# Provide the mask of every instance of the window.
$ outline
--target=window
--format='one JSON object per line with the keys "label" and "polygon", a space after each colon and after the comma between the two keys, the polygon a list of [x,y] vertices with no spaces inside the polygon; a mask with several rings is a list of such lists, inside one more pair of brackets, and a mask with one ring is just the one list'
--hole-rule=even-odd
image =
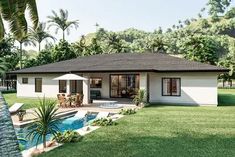
{"label": "window", "polygon": [[180,85],[181,86],[180,78],[163,78],[162,81],[162,96],[180,96],[181,94],[180,87],[181,89]]}
{"label": "window", "polygon": [[42,78],[35,78],[35,92],[42,92]]}
{"label": "window", "polygon": [[59,80],[59,93],[66,93],[66,87],[67,89],[66,85],[67,87],[67,81],[65,80]]}
{"label": "window", "polygon": [[22,78],[22,84],[28,84],[28,78]]}
{"label": "window", "polygon": [[90,78],[90,88],[102,88],[102,78]]}

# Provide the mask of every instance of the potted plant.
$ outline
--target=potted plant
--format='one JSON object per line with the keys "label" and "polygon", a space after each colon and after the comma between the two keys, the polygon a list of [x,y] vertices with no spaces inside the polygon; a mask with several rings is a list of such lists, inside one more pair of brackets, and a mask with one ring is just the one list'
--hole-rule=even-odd
{"label": "potted plant", "polygon": [[26,110],[19,110],[17,113],[19,120],[19,121],[23,121],[24,115],[26,114]]}

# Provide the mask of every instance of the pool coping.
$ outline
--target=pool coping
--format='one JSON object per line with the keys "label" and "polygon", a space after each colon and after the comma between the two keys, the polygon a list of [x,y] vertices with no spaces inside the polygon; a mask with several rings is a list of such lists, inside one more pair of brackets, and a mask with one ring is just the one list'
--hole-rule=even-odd
{"label": "pool coping", "polygon": [[[36,119],[33,119],[28,121],[22,122],[13,122],[14,129],[15,128],[22,128],[34,122]],[[61,118],[62,117],[69,116],[70,115],[78,113],[77,112],[77,110],[73,109],[75,110],[72,110],[64,112],[58,113],[57,117]]]}
{"label": "pool coping", "polygon": [[[88,134],[96,130],[102,126],[94,126],[88,125],[86,126],[85,126],[79,129],[75,130],[76,131],[81,135],[84,136],[87,134]],[[56,143],[56,145],[51,147],[48,147],[43,150],[43,148],[43,144],[38,145],[37,147],[38,149],[44,151],[42,152],[47,152],[59,147],[63,145],[63,144]],[[31,157],[32,152],[36,149],[36,146],[35,146],[31,148],[23,151],[21,153],[23,157]],[[114,121],[115,121],[125,116],[120,114],[119,114],[115,114],[109,117],[110,118]],[[47,143],[50,142],[52,141],[47,141]]]}

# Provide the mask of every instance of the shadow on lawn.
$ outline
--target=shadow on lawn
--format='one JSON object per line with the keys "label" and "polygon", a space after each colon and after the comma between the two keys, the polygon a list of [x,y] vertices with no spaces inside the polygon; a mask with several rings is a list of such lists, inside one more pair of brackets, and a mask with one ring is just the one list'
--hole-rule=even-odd
{"label": "shadow on lawn", "polygon": [[92,141],[91,137],[79,143],[73,144],[67,144],[51,152],[41,155],[44,157],[55,156],[60,157],[68,155],[71,157],[83,156],[90,157],[121,157],[125,156],[132,157],[156,157],[154,156],[167,157],[171,156],[178,157],[208,157],[235,156],[235,151],[234,147],[235,143],[235,137],[230,138],[221,136],[216,136],[214,135],[198,138],[188,135],[175,134],[177,136],[167,138],[155,136],[136,136],[130,135],[119,139],[103,137],[98,138],[96,137]]}
{"label": "shadow on lawn", "polygon": [[233,94],[219,94],[218,99],[218,106],[235,106],[235,95]]}

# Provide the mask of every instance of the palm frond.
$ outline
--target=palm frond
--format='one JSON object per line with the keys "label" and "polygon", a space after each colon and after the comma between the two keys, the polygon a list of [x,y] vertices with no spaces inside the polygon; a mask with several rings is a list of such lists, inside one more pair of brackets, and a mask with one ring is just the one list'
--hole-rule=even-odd
{"label": "palm frond", "polygon": [[30,16],[31,21],[32,19],[33,24],[33,28],[36,29],[38,25],[39,21],[38,13],[37,8],[36,0],[27,0],[27,5],[29,10]]}
{"label": "palm frond", "polygon": [[3,39],[5,33],[5,29],[3,23],[3,21],[1,15],[0,16],[0,40]]}

